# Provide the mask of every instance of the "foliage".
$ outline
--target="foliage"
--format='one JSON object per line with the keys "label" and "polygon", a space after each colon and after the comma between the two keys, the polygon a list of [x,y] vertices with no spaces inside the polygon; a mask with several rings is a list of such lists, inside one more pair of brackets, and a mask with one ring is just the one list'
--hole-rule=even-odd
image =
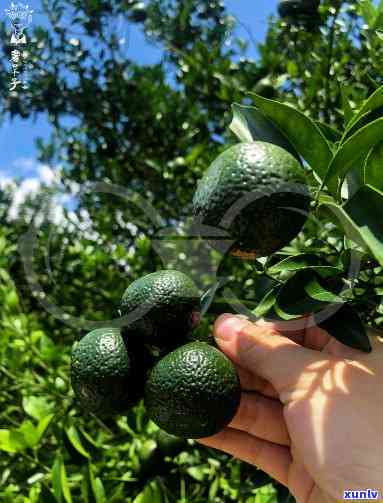
{"label": "foliage", "polygon": [[[96,417],[83,415],[74,402],[68,378],[70,345],[88,329],[103,325],[116,316],[115,308],[130,281],[162,267],[177,268],[192,276],[205,296],[206,312],[199,330],[209,336],[209,323],[217,313],[238,307],[251,314],[293,318],[301,314],[301,307],[320,312],[324,304],[345,302],[362,322],[382,326],[382,239],[377,217],[381,210],[382,184],[380,173],[382,112],[382,37],[383,11],[369,0],[321,1],[318,24],[308,30],[287,20],[271,19],[265,42],[259,48],[259,62],[245,58],[246,44],[232,34],[235,23],[219,1],[150,0],[144,8],[135,0],[113,1],[43,0],[42,7],[50,20],[49,28],[34,25],[32,42],[28,47],[30,90],[8,92],[9,69],[0,65],[1,117],[31,118],[46,112],[53,127],[51,142],[37,141],[41,161],[62,166],[60,187],[45,188],[21,210],[18,221],[9,222],[5,213],[12,194],[0,192],[0,289],[1,361],[0,498],[5,502],[161,502],[238,501],[248,503],[288,499],[286,491],[253,467],[189,441],[168,458],[160,449],[157,428],[147,420],[141,404],[128,415],[102,422]],[[232,257],[221,258],[197,239],[190,220],[192,195],[206,167],[223,150],[236,141],[229,127],[235,102],[232,128],[240,140],[258,137],[282,144],[304,161],[316,203],[305,229],[291,245],[265,261],[244,262]],[[132,62],[122,50],[112,21],[122,20],[122,32],[134,23],[145,32],[147,39],[161,48],[163,56],[157,65],[145,66]],[[75,208],[64,210],[59,224],[50,218],[53,203],[63,189],[75,196]],[[3,62],[10,59],[9,35],[3,22],[0,26]],[[360,345],[366,342],[361,329],[345,342]],[[337,323],[332,323],[333,335],[339,334]],[[32,214],[37,228],[30,227]]]}

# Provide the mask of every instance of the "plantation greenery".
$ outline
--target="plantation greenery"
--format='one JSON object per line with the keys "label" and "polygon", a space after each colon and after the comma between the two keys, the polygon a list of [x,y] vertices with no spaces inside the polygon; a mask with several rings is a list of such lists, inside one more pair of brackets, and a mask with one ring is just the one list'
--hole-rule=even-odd
{"label": "plantation greenery", "polygon": [[[369,1],[322,0],[316,25],[292,19],[272,19],[257,62],[245,57],[246,43],[234,35],[235,21],[219,1],[150,0],[143,6],[134,0],[114,1],[43,0],[41,6],[51,22],[49,28],[33,24],[27,59],[32,65],[29,90],[9,92],[9,31],[4,22],[0,25],[3,64],[0,68],[1,118],[21,117],[31,121],[38,113],[46,113],[54,129],[49,143],[36,138],[40,161],[59,167],[60,181],[30,197],[11,220],[8,210],[18,183],[0,192],[0,385],[0,500],[6,503],[136,502],[243,502],[290,501],[288,492],[258,469],[195,443],[165,436],[147,417],[141,402],[129,414],[105,420],[79,410],[68,380],[71,344],[91,329],[110,324],[125,289],[134,280],[158,269],[173,268],[188,273],[203,295],[204,315],[196,333],[208,340],[215,315],[236,307],[259,316],[293,319],[308,311],[320,313],[326,305],[345,304],[337,314],[321,323],[344,343],[369,351],[363,324],[379,327],[383,324],[382,288],[383,282],[382,187],[383,87],[383,6]],[[298,238],[267,260],[243,260],[230,256],[222,257],[192,232],[192,200],[197,184],[212,161],[222,152],[239,141],[269,141],[295,152],[305,166],[313,199],[310,216]],[[118,18],[124,27],[132,23],[163,51],[160,63],[148,67],[132,62],[119,46],[115,23]],[[63,189],[77,197],[74,211],[63,210],[58,223],[52,206]],[[256,15],[256,7],[249,1],[249,15]]]}

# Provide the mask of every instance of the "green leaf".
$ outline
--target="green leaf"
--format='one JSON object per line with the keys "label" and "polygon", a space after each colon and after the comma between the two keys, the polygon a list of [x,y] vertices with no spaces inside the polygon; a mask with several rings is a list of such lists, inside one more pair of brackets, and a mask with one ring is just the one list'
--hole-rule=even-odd
{"label": "green leaf", "polygon": [[324,182],[332,193],[336,195],[348,171],[355,166],[355,159],[361,159],[365,160],[371,148],[380,141],[383,135],[383,118],[372,122],[359,130],[344,143],[338,150],[328,169]]}
{"label": "green leaf", "polygon": [[382,224],[383,220],[383,193],[368,185],[360,188],[354,196],[344,205],[344,210],[354,222],[363,241],[368,248],[379,263],[383,266],[383,228]]}
{"label": "green leaf", "polygon": [[253,93],[251,93],[253,99],[255,103],[267,117],[273,121],[276,125],[286,136],[296,150],[307,162],[322,181],[325,176],[333,156],[331,148],[324,135],[314,121],[291,106],[275,101],[264,98]]}
{"label": "green leaf", "polygon": [[380,86],[380,85],[372,76],[369,72],[366,72],[366,77],[368,80],[370,84],[375,90],[379,88]]}
{"label": "green leaf", "polygon": [[325,289],[319,282],[317,278],[313,277],[305,286],[305,291],[311,298],[321,302],[336,303],[342,303],[342,299],[337,295]]}
{"label": "green leaf", "polygon": [[378,29],[382,27],[381,22],[382,24],[383,8],[383,0],[380,0],[380,1],[376,9],[377,10],[377,14],[375,24],[375,28]]}
{"label": "green leaf", "polygon": [[362,105],[358,111],[354,116],[347,126],[346,133],[350,131],[351,128],[356,128],[361,121],[362,121],[364,117],[377,109],[383,106],[383,86],[381,86],[375,90],[373,94],[370,95],[368,99],[364,101]]}
{"label": "green leaf", "polygon": [[360,251],[356,249],[349,248],[342,251],[340,259],[344,270],[348,272],[348,274],[352,273],[353,275],[358,274],[361,265],[366,262],[368,255],[365,253]]}
{"label": "green leaf", "polygon": [[275,144],[287,150],[299,160],[299,157],[296,151],[283,133],[259,110],[253,107],[236,104],[232,104],[233,118],[229,127],[237,136],[242,142],[262,141]]}
{"label": "green leaf", "polygon": [[22,433],[14,430],[4,429],[0,429],[0,450],[8,452],[20,452],[26,448],[27,446],[25,439]]}
{"label": "green leaf", "polygon": [[205,478],[204,466],[193,466],[188,468],[187,469],[187,473],[194,479],[200,482],[202,482]]}
{"label": "green leaf", "polygon": [[337,275],[341,273],[342,269],[332,266],[324,264],[322,260],[317,255],[311,254],[298,254],[300,255],[291,256],[272,266],[268,270],[269,273],[274,274],[282,272],[296,272],[302,270],[310,269],[316,271],[323,277],[328,277]]}
{"label": "green leaf", "polygon": [[61,455],[57,455],[54,462],[51,473],[52,481],[53,492],[58,502],[59,503],[64,501],[67,503],[72,503],[72,499],[65,468]]}
{"label": "green leaf", "polygon": [[369,26],[371,29],[374,25],[377,14],[377,12],[372,0],[360,0],[359,3],[358,8],[361,15]]}
{"label": "green leaf", "polygon": [[350,347],[366,352],[371,352],[371,345],[364,326],[357,312],[350,306],[346,304],[332,306],[330,315],[323,312],[318,314],[314,314],[314,319],[317,325],[326,330],[329,334],[340,342]]}
{"label": "green leaf", "polygon": [[41,419],[36,427],[30,420],[25,421],[15,430],[8,430],[6,429],[0,430],[0,450],[11,452],[19,452],[28,448],[33,448],[37,446],[41,438],[53,417],[53,414]]}
{"label": "green leaf", "polygon": [[208,495],[208,501],[214,501],[216,500],[216,496],[219,489],[219,482],[220,480],[218,475],[217,477],[215,477],[213,481],[210,485]]}
{"label": "green leaf", "polygon": [[343,144],[359,130],[378,119],[382,118],[383,114],[383,107],[380,107],[371,112],[366,113],[359,119],[357,123],[352,126],[351,128],[347,129],[342,137],[341,143]]}
{"label": "green leaf", "polygon": [[133,500],[133,503],[163,503],[162,493],[158,485],[154,481],[145,486],[144,490]]}
{"label": "green leaf", "polygon": [[346,238],[349,239],[364,249],[364,250],[369,251],[367,246],[362,237],[360,230],[350,217],[345,211],[343,207],[334,202],[328,201],[321,204],[322,207],[326,207],[329,211],[329,216],[340,228],[343,232]]}
{"label": "green leaf", "polygon": [[98,442],[92,438],[89,434],[83,427],[79,426],[79,430],[89,444],[97,448],[103,448],[103,444],[100,442]]}
{"label": "green leaf", "polygon": [[91,457],[88,451],[83,447],[79,433],[76,428],[72,425],[67,428],[65,428],[65,431],[68,438],[75,450],[85,457],[89,459],[91,458]]}
{"label": "green leaf", "polygon": [[314,121],[316,125],[320,130],[327,140],[331,143],[335,143],[341,140],[342,135],[341,134],[338,130],[327,124],[322,122],[316,121]]}
{"label": "green leaf", "polygon": [[259,303],[256,308],[252,310],[252,312],[257,318],[261,318],[270,311],[270,310],[275,304],[277,298],[278,292],[280,287],[278,286],[273,288],[272,288],[267,292],[263,298]]}
{"label": "green leaf", "polygon": [[280,290],[274,308],[277,314],[283,319],[287,320],[296,318],[309,313],[315,312],[326,307],[327,303],[332,302],[334,298],[339,302],[340,298],[324,289],[319,283],[316,275],[314,271],[306,270],[298,271],[298,272],[283,285]]}
{"label": "green leaf", "polygon": [[348,87],[346,86],[342,83],[343,84],[340,84],[341,97],[342,101],[342,106],[344,114],[346,124],[350,123],[354,115],[354,112],[350,104],[349,98],[348,95]]}
{"label": "green leaf", "polygon": [[350,169],[346,175],[345,179],[342,186],[340,190],[340,194],[343,199],[350,199],[364,184],[364,168],[366,160],[362,157],[355,160],[354,165]]}
{"label": "green leaf", "polygon": [[53,493],[58,503],[61,503],[63,500],[62,496],[61,475],[61,467],[62,461],[60,456],[56,456],[51,472],[52,484]]}
{"label": "green leaf", "polygon": [[367,157],[363,169],[363,178],[364,184],[372,186],[372,187],[381,191],[383,190],[383,142],[380,142],[373,147]]}
{"label": "green leaf", "polygon": [[27,420],[22,423],[18,429],[18,432],[22,434],[28,447],[32,448],[35,447],[38,443],[40,438],[37,429],[33,424],[31,421]]}
{"label": "green leaf", "polygon": [[48,402],[48,400],[44,397],[30,396],[28,397],[24,397],[22,402],[25,412],[33,418],[39,420],[50,413],[52,410],[52,404]]}
{"label": "green leaf", "polygon": [[48,414],[48,415],[42,418],[39,422],[36,429],[37,431],[38,436],[38,440],[40,441],[45,432],[50,424],[50,423],[54,417],[54,414]]}
{"label": "green leaf", "polygon": [[361,247],[362,249],[371,254],[383,265],[382,234],[382,230],[379,225],[382,220],[382,193],[369,186],[362,186],[346,205],[342,206],[330,201],[323,202],[321,206],[326,207],[329,211],[330,218],[339,225],[346,237]]}
{"label": "green leaf", "polygon": [[89,464],[88,467],[89,480],[96,503],[106,503],[106,496],[104,487],[102,482],[100,478],[94,476],[94,469],[93,465]]}

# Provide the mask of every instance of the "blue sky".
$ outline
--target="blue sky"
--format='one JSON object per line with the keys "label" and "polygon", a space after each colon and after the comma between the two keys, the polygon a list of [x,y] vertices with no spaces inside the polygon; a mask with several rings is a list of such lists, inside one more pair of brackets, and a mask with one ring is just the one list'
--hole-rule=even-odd
{"label": "blue sky", "polygon": [[[36,150],[34,139],[39,136],[45,139],[49,138],[51,129],[45,115],[40,114],[35,121],[31,119],[24,120],[17,118],[12,121],[7,121],[0,125],[0,181],[17,176],[27,179],[44,175],[49,179],[49,175],[43,167],[36,162]],[[228,0],[224,0],[228,12],[236,18],[239,24],[236,33],[249,42],[248,56],[256,58],[256,49],[255,44],[263,40],[267,27],[267,17],[276,11],[277,0]],[[128,32],[121,35],[126,35],[126,55],[131,59],[143,64],[149,64],[157,62],[161,56],[161,49],[147,44],[140,30],[132,23]],[[40,6],[40,0],[23,0],[23,4],[27,2],[34,12],[32,25],[48,25],[43,15],[39,14]],[[3,10],[10,7],[11,0],[0,0],[0,15],[2,20],[6,19],[7,25],[10,30],[10,24]],[[251,33],[251,42],[248,34]]]}

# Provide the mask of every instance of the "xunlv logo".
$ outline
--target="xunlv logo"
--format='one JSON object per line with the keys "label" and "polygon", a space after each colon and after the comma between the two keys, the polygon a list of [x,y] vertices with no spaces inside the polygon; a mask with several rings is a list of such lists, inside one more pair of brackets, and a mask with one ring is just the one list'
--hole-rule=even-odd
{"label": "xunlv logo", "polygon": [[379,491],[368,489],[366,490],[358,490],[354,491],[352,490],[348,490],[344,491],[344,494],[343,499],[346,500],[377,500],[379,497]]}

